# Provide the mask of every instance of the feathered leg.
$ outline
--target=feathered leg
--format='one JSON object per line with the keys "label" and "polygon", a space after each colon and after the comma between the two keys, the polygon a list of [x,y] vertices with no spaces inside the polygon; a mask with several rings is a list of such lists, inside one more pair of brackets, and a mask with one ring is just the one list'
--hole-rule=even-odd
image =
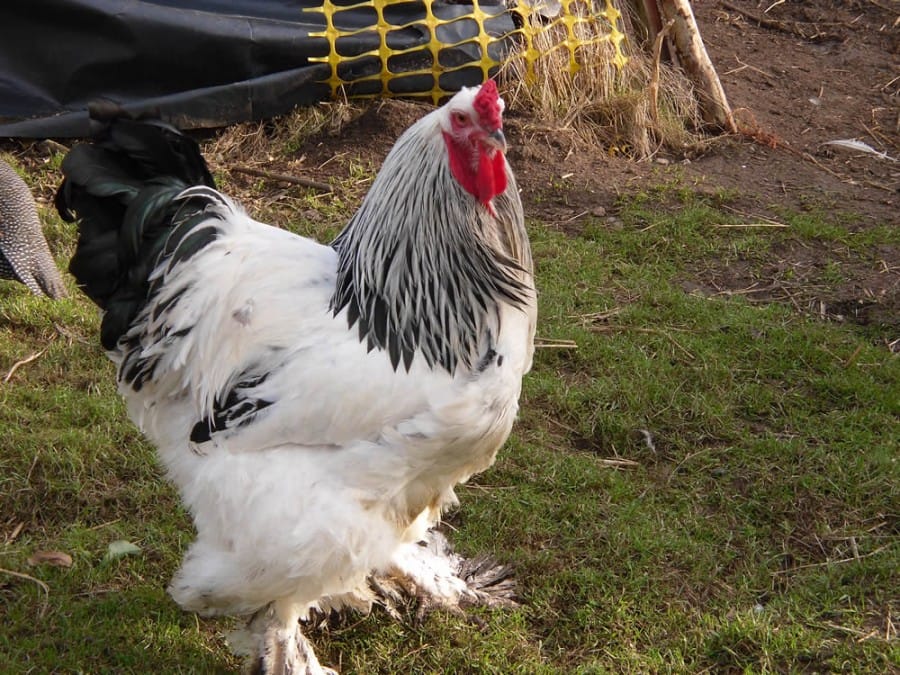
{"label": "feathered leg", "polygon": [[249,672],[253,675],[338,675],[337,671],[321,666],[310,643],[300,630],[300,606],[288,599],[273,602],[253,615],[247,627],[255,643]]}
{"label": "feathered leg", "polygon": [[463,608],[472,606],[509,607],[517,606],[511,567],[499,564],[489,556],[481,555],[468,559],[454,552],[445,536],[432,528],[422,541],[401,546],[393,557],[391,567],[384,573],[372,575],[369,582],[378,600],[391,615],[399,617],[399,607],[412,601],[417,605],[416,616],[420,620],[430,611],[441,609],[463,615]]}

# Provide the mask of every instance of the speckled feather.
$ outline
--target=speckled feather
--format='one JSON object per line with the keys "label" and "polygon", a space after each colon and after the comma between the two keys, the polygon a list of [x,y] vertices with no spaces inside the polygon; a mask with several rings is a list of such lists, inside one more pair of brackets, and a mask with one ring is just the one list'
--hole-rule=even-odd
{"label": "speckled feather", "polygon": [[27,185],[11,166],[0,159],[0,278],[19,281],[35,294],[58,298],[66,296],[66,289],[42,231],[35,201]]}

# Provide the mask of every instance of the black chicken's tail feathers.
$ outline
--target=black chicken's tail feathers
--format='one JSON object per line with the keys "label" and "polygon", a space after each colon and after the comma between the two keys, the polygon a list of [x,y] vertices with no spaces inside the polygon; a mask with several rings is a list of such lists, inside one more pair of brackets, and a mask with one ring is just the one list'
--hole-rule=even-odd
{"label": "black chicken's tail feathers", "polygon": [[218,231],[213,227],[194,231],[211,199],[198,190],[191,198],[176,199],[186,188],[202,185],[214,188],[215,184],[196,142],[172,126],[158,120],[138,120],[104,109],[102,115],[91,114],[105,123],[95,143],[75,146],[62,161],[64,179],[56,195],[56,207],[64,220],[78,220],[79,238],[69,268],[85,294],[105,310],[101,331],[101,342],[106,349],[113,349],[153,292],[148,277],[163,257],[188,258],[215,238]]}

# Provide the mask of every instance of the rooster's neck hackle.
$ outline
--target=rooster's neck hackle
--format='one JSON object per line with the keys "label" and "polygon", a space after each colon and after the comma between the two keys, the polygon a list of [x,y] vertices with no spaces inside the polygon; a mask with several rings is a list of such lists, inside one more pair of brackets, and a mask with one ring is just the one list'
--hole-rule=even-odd
{"label": "rooster's neck hackle", "polygon": [[509,188],[494,198],[490,211],[453,178],[437,111],[421,119],[398,140],[357,213],[333,244],[339,254],[338,279],[331,306],[335,314],[347,307],[349,326],[358,325],[359,336],[370,348],[386,349],[396,370],[401,362],[407,370],[415,358],[423,358],[430,368],[440,367],[452,374],[459,368],[475,369],[480,357],[490,351],[499,333],[501,304],[523,307],[530,299],[531,290],[522,278],[531,261],[524,229],[521,205],[511,174],[507,175],[505,161],[498,153]]}

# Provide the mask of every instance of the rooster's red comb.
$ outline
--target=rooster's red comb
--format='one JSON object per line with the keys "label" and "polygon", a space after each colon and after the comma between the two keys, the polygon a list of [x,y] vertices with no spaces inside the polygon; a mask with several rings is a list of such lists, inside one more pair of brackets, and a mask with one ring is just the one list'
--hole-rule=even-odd
{"label": "rooster's red comb", "polygon": [[481,87],[474,99],[473,106],[483,125],[498,129],[502,127],[502,110],[497,88],[494,80],[488,79]]}

